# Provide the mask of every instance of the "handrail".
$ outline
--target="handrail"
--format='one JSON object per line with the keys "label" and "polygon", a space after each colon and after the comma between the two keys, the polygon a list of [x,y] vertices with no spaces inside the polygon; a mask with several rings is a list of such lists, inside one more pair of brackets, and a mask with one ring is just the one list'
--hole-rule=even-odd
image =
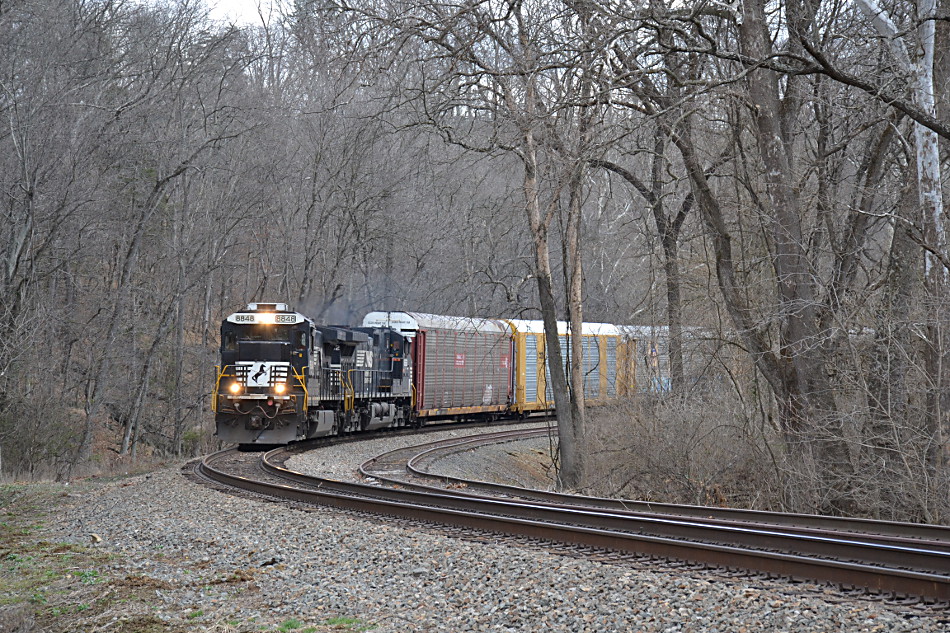
{"label": "handrail", "polygon": [[355,407],[355,389],[352,382],[350,374],[356,370],[350,369],[346,371],[345,380],[341,381],[345,390],[344,395],[344,412],[352,411]]}
{"label": "handrail", "polygon": [[306,413],[309,407],[309,395],[305,377],[308,366],[301,367],[301,372],[298,374],[295,368],[291,364],[291,370],[293,375],[297,380],[304,392],[303,407],[303,412]]}
{"label": "handrail", "polygon": [[223,377],[234,375],[236,374],[225,374],[230,365],[218,366],[220,365],[215,365],[215,369],[219,371],[212,392],[212,401],[211,406],[212,412],[217,413],[218,409],[218,400],[220,389],[220,383]]}

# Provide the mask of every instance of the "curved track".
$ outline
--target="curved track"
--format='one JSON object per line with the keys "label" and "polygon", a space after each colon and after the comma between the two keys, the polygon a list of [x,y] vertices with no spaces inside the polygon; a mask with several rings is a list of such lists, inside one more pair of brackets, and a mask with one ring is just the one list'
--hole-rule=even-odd
{"label": "curved track", "polygon": [[802,533],[830,536],[857,534],[866,539],[886,544],[898,544],[910,547],[946,549],[950,543],[950,527],[839,517],[660,503],[584,496],[521,488],[497,483],[456,478],[428,470],[433,462],[451,453],[470,450],[486,444],[524,440],[547,436],[547,428],[505,431],[463,438],[439,441],[389,452],[361,465],[360,472],[365,476],[390,484],[422,490],[451,490],[455,495],[509,497],[552,503],[561,506],[604,509],[648,517],[663,516],[701,519],[704,523],[728,525],[735,523],[764,529],[779,526]]}
{"label": "curved track", "polygon": [[[441,477],[425,471],[421,465],[446,451],[467,450],[478,443],[509,441],[548,431],[541,430],[493,433],[478,439],[463,438],[392,452],[362,465],[362,472],[376,481],[373,486],[312,477],[286,469],[281,463],[300,447],[275,449],[249,464],[245,458],[239,468],[234,468],[235,451],[223,451],[205,458],[197,468],[202,477],[233,487],[277,498],[458,527],[527,537],[614,552],[676,559],[731,569],[741,569],[838,584],[898,596],[917,596],[944,609],[950,601],[950,528],[861,520],[617,501],[525,490]],[[434,476],[453,487],[447,490],[430,484]],[[394,484],[398,488],[382,487],[379,482]],[[422,478],[431,480],[427,484],[416,483]]]}

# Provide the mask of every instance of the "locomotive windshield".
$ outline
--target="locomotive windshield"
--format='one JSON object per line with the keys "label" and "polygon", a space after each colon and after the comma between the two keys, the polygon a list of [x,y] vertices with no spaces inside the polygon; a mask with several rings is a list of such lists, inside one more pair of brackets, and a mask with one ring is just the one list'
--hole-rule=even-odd
{"label": "locomotive windshield", "polygon": [[236,350],[238,341],[259,342],[274,342],[289,343],[300,348],[306,348],[306,332],[294,326],[266,325],[262,324],[251,324],[247,325],[233,325],[224,331],[222,343],[225,350]]}

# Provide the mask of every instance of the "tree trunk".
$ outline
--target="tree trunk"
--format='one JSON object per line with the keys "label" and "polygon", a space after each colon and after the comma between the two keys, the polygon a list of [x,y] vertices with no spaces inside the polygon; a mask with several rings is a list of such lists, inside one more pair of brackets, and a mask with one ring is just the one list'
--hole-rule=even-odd
{"label": "tree trunk", "polygon": [[[777,284],[781,374],[782,388],[778,404],[783,428],[792,455],[812,461],[818,478],[816,489],[827,492],[825,505],[837,510],[847,510],[850,485],[853,471],[828,376],[824,339],[825,333],[820,331],[813,274],[805,251],[801,213],[789,151],[798,107],[793,86],[798,78],[786,77],[785,99],[779,97],[778,78],[774,71],[752,69],[747,76],[750,100],[756,104],[754,119],[759,151],[765,170],[765,180],[771,208],[771,232],[775,278]],[[767,59],[772,52],[763,1],[743,2],[743,19],[739,29],[743,52],[750,59]],[[797,27],[809,17],[790,13],[788,20]]]}
{"label": "tree trunk", "polygon": [[683,355],[682,305],[679,260],[679,237],[682,226],[692,206],[694,198],[693,193],[687,194],[677,214],[672,218],[668,217],[663,200],[660,181],[661,159],[667,133],[659,130],[654,152],[653,185],[650,189],[632,172],[610,161],[602,160],[591,160],[590,165],[604,168],[619,175],[636,189],[651,207],[663,251],[663,263],[667,300],[667,320],[671,383],[674,391],[681,391],[685,383],[685,373]]}
{"label": "tree trunk", "polygon": [[[571,337],[571,375],[570,394],[572,425],[572,438],[577,447],[578,454],[584,455],[586,451],[585,417],[585,390],[583,319],[583,270],[580,239],[580,231],[583,191],[584,164],[579,160],[571,177],[567,229],[565,237],[567,244],[567,255],[564,264],[570,271],[567,287],[567,298]],[[579,459],[577,466],[577,473],[572,488],[583,488],[586,484],[586,475],[583,459]]]}
{"label": "tree trunk", "polygon": [[542,315],[545,331],[545,354],[550,376],[558,427],[558,452],[557,483],[559,489],[575,489],[581,484],[583,471],[582,456],[575,432],[572,403],[566,378],[558,333],[556,301],[553,292],[553,278],[551,269],[548,233],[550,219],[543,217],[539,196],[537,149],[533,130],[529,128],[524,131],[522,157],[524,168],[523,188],[528,219],[533,238],[536,274]]}

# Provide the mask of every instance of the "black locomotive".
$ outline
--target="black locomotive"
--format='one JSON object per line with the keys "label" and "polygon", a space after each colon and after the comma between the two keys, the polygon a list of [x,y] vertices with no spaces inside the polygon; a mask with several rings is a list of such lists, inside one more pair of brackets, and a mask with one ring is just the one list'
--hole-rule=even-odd
{"label": "black locomotive", "polygon": [[228,316],[221,326],[221,363],[212,397],[218,438],[224,441],[242,444],[282,444],[301,439],[387,427],[405,426],[412,422],[412,362],[407,339],[398,331],[383,327],[351,327],[319,326],[302,314],[292,311],[283,303],[252,303],[243,311]]}

